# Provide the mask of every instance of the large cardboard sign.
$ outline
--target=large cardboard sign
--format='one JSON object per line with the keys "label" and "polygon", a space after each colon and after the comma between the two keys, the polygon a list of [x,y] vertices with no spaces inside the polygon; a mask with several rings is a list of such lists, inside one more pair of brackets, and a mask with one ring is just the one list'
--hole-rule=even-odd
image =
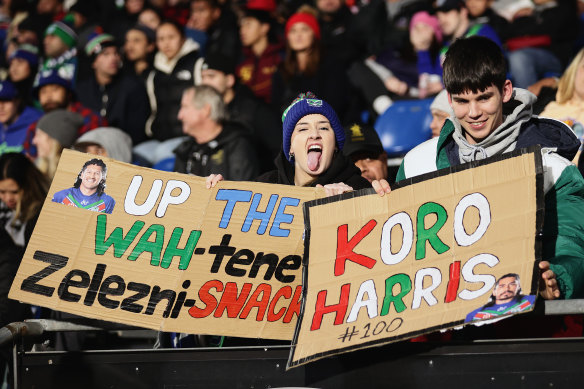
{"label": "large cardboard sign", "polygon": [[106,173],[100,176],[101,167],[89,164],[79,186],[91,186],[105,180],[104,196],[80,196],[74,187],[83,165],[94,157],[65,150],[36,227],[9,295],[13,299],[83,316],[167,331],[290,340],[299,314],[301,294],[301,259],[303,252],[303,224],[302,203],[325,195],[320,189],[242,182],[222,182],[212,190],[206,189],[204,178],[141,168],[105,159]]}
{"label": "large cardboard sign", "polygon": [[413,179],[383,197],[359,192],[305,203],[305,243],[302,314],[295,333],[288,368],[330,355],[408,338],[432,331],[532,310],[537,290],[537,262],[541,256],[536,236],[543,223],[543,197],[541,153],[532,149],[530,153],[520,151],[480,162],[456,167]]}

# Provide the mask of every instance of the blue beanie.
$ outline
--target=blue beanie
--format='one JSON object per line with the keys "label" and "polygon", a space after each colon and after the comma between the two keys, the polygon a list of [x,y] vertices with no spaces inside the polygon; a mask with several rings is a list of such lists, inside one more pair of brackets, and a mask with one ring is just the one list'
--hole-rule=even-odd
{"label": "blue beanie", "polygon": [[23,44],[18,47],[9,57],[9,61],[15,58],[19,58],[24,60],[28,62],[31,69],[31,72],[35,72],[38,65],[38,50],[35,46],[28,44]]}
{"label": "blue beanie", "polygon": [[301,93],[284,112],[282,117],[283,125],[283,151],[288,161],[292,163],[292,158],[290,155],[290,150],[291,138],[294,128],[299,120],[306,115],[315,114],[320,114],[324,116],[328,119],[335,134],[336,142],[339,150],[342,150],[345,140],[344,130],[337,115],[334,110],[326,101],[318,99],[312,92],[306,92],[306,94]]}

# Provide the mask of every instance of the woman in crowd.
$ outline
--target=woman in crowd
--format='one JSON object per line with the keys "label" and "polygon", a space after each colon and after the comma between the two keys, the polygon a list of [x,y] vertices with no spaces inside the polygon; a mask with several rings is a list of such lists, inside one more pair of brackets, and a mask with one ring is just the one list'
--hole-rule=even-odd
{"label": "woman in crowd", "polygon": [[[283,118],[283,147],[275,161],[276,170],[261,175],[256,181],[261,182],[300,186],[323,187],[328,196],[365,188],[370,188],[372,184],[362,177],[360,171],[341,151],[345,142],[344,130],[334,110],[326,101],[318,99],[315,95],[309,92],[299,95],[285,111]],[[377,182],[374,186],[378,193],[390,193],[389,185],[385,182]],[[209,189],[224,178],[220,175],[210,175],[207,179],[207,186]]]}
{"label": "woman in crowd", "polygon": [[51,180],[54,176],[63,149],[71,147],[77,138],[78,130],[83,124],[83,118],[80,114],[61,109],[57,109],[46,114],[39,120],[32,143],[37,147],[37,158],[36,162],[39,169]]}
{"label": "woman in crowd", "polygon": [[336,112],[346,112],[348,99],[346,83],[338,80],[344,80],[346,76],[342,66],[338,66],[341,60],[333,58],[332,53],[322,53],[320,42],[320,28],[312,8],[303,6],[299,11],[290,17],[285,26],[286,49],[285,57],[278,70],[274,73],[272,83],[272,95],[271,100],[274,107],[282,112],[286,105],[300,93],[309,90],[328,102]]}
{"label": "woman in crowd", "polygon": [[0,158],[0,227],[7,231],[16,246],[24,247],[29,239],[48,191],[49,183],[45,177],[23,153],[5,153]]}

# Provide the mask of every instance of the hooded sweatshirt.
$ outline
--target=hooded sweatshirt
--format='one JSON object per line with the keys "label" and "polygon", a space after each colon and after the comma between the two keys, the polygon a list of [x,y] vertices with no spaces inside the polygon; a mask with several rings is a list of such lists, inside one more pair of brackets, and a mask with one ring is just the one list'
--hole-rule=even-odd
{"label": "hooded sweatshirt", "polygon": [[545,207],[542,259],[551,262],[550,268],[555,273],[562,298],[584,298],[584,180],[576,166],[570,163],[580,146],[580,142],[570,128],[560,121],[532,116],[531,104],[535,101],[529,92],[515,88],[512,99],[503,105],[504,121],[491,135],[477,145],[471,146],[464,139],[458,121],[451,117],[445,124],[438,138],[434,138],[423,143],[412,150],[406,155],[397,174],[396,181],[431,172],[470,161],[478,160],[510,151],[539,144],[542,148]]}

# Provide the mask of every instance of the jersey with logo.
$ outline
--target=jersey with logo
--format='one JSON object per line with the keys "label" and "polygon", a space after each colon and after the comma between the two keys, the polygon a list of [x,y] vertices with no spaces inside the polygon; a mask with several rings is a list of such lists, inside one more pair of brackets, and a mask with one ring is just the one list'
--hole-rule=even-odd
{"label": "jersey with logo", "polygon": [[511,314],[522,312],[533,306],[535,299],[535,295],[527,295],[522,297],[520,301],[513,300],[510,302],[502,304],[495,304],[489,307],[484,306],[473,311],[467,315],[465,322],[471,322],[471,321],[488,319]]}
{"label": "jersey with logo", "polygon": [[62,190],[54,194],[52,201],[63,204],[92,211],[111,214],[115,205],[115,200],[111,197],[104,193],[98,196],[97,192],[91,195],[87,196],[82,193],[79,188],[71,188]]}

